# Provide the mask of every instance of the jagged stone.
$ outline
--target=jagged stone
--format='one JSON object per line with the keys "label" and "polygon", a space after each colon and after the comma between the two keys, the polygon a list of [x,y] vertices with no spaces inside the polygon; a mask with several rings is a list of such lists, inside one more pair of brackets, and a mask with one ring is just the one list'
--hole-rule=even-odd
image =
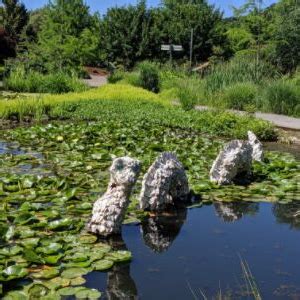
{"label": "jagged stone", "polygon": [[226,144],[224,148],[220,153],[217,158],[214,162],[212,167],[210,171],[210,180],[220,185],[229,184],[240,175],[244,174],[247,178],[251,173],[252,161],[252,147],[248,141],[234,140]]}
{"label": "jagged stone", "polygon": [[144,210],[157,211],[161,211],[171,206],[187,201],[189,192],[188,180],[183,166],[173,153],[164,152],[157,158],[143,178],[142,189],[140,196],[140,208]]}
{"label": "jagged stone", "polygon": [[248,140],[249,142],[252,147],[252,159],[253,161],[257,161],[262,162],[264,159],[263,145],[262,144],[258,139],[256,135],[253,132],[249,131],[248,132]]}
{"label": "jagged stone", "polygon": [[122,157],[114,160],[109,172],[111,174],[109,186],[105,194],[94,203],[92,217],[87,226],[88,231],[104,236],[108,236],[114,234],[120,234],[122,223],[124,219],[125,213],[129,203],[129,198],[133,187],[138,177],[140,170],[140,161],[127,157]]}

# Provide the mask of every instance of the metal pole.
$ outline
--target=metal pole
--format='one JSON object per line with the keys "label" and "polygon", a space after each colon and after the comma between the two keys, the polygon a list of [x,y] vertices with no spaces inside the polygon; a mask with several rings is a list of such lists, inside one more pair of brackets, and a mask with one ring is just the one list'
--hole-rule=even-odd
{"label": "metal pole", "polygon": [[172,54],[173,50],[173,46],[171,42],[170,47],[170,65],[172,66],[173,59]]}
{"label": "metal pole", "polygon": [[192,27],[191,32],[190,47],[190,69],[192,69],[192,65],[193,51],[193,37],[194,33],[193,35],[194,31]]}

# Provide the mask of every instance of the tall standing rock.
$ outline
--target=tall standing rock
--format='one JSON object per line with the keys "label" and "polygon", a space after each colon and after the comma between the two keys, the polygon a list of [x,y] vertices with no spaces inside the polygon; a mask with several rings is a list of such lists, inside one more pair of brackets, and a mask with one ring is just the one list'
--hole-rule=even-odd
{"label": "tall standing rock", "polygon": [[263,145],[262,144],[258,139],[256,135],[251,131],[248,131],[248,140],[250,144],[252,147],[252,160],[255,161],[262,162],[264,159]]}
{"label": "tall standing rock", "polygon": [[157,158],[143,178],[142,189],[140,196],[140,208],[144,210],[155,211],[161,211],[166,209],[171,206],[174,206],[179,203],[186,202],[188,198],[189,192],[188,180],[183,166],[173,153],[164,152]]}
{"label": "tall standing rock", "polygon": [[220,153],[217,158],[214,162],[210,172],[210,180],[220,185],[229,184],[241,174],[247,176],[251,174],[252,160],[252,147],[248,141],[234,140],[226,144],[224,148]]}
{"label": "tall standing rock", "polygon": [[133,187],[138,177],[140,170],[140,161],[128,157],[122,157],[114,160],[109,172],[111,174],[109,186],[105,194],[94,203],[92,217],[87,226],[88,231],[105,237],[114,234],[119,234],[121,231],[122,222],[123,222],[126,210],[129,204],[129,198]]}

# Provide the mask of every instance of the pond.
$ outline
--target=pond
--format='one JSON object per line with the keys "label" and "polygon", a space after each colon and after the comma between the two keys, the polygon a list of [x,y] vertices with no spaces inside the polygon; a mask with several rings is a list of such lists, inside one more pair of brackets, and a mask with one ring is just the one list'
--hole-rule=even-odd
{"label": "pond", "polygon": [[[121,124],[101,123],[89,123],[73,124],[60,123],[1,131],[0,150],[0,285],[7,299],[74,299],[71,297],[97,299],[101,290],[103,299],[191,299],[216,298],[220,292],[225,297],[245,299],[261,294],[264,299],[300,297],[300,271],[296,256],[299,251],[300,205],[300,164],[296,150],[286,147],[278,149],[274,144],[266,154],[266,162],[253,165],[253,182],[246,186],[233,185],[218,187],[209,181],[208,172],[224,141],[198,132],[162,127],[150,128],[144,124],[137,124],[134,130]],[[91,215],[92,203],[105,191],[109,178],[108,169],[114,157],[128,155],[141,159],[143,174],[161,151],[174,151],[186,168],[190,185],[198,202],[186,209],[152,217],[138,209],[138,198],[142,176],[139,179],[133,193],[124,224],[122,238],[104,241],[86,232],[85,225]]]}
{"label": "pond", "polygon": [[143,299],[203,299],[202,292],[209,300],[217,296],[220,290],[223,296],[230,295],[234,299],[252,299],[247,292],[247,285],[241,265],[241,260],[248,264],[263,299],[300,299],[300,263],[298,259],[300,248],[300,203],[290,204],[246,203],[216,203],[185,211],[166,217],[153,218],[139,226],[123,226],[123,238],[126,245],[133,255],[132,263],[115,267],[106,274],[95,272],[87,276],[87,286],[105,291],[108,299],[132,299],[136,297]]}

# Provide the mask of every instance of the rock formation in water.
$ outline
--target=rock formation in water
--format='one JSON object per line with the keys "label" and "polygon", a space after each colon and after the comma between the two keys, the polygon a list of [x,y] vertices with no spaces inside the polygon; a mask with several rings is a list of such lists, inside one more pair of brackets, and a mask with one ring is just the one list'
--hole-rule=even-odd
{"label": "rock formation in water", "polygon": [[220,185],[229,184],[231,183],[241,175],[245,178],[251,174],[252,160],[252,147],[248,141],[234,140],[226,144],[224,148],[220,153],[217,158],[214,162],[212,167],[210,171],[210,177],[211,181],[216,183]]}
{"label": "rock formation in water", "polygon": [[129,203],[129,197],[140,172],[140,161],[128,157],[122,157],[114,160],[110,170],[111,177],[107,191],[103,196],[94,203],[92,217],[87,226],[88,231],[104,236],[108,236],[114,234],[119,234],[121,230],[121,226],[124,219],[125,213]]}
{"label": "rock formation in water", "polygon": [[183,166],[173,153],[164,152],[157,158],[143,178],[142,189],[140,196],[140,208],[144,210],[155,211],[161,211],[169,207],[175,206],[177,204],[186,202],[188,198],[189,192],[188,180]]}
{"label": "rock formation in water", "polygon": [[255,161],[262,162],[264,159],[263,145],[262,144],[258,139],[256,135],[253,132],[249,131],[248,132],[248,140],[250,144],[252,147],[252,160]]}
{"label": "rock formation in water", "polygon": [[141,232],[146,245],[154,251],[154,252],[161,253],[169,249],[169,248],[180,232],[181,228],[184,223],[186,219],[187,213],[187,209],[183,208],[166,214],[153,216],[146,219],[142,222],[141,227]]}

